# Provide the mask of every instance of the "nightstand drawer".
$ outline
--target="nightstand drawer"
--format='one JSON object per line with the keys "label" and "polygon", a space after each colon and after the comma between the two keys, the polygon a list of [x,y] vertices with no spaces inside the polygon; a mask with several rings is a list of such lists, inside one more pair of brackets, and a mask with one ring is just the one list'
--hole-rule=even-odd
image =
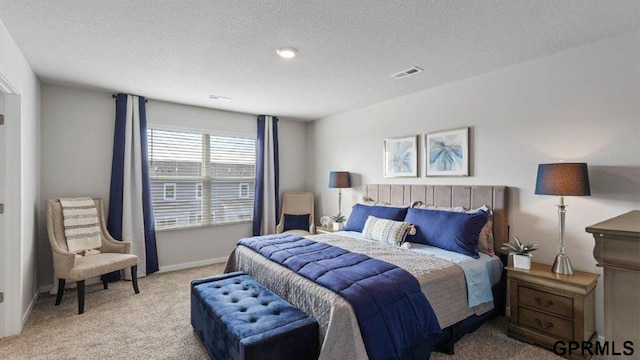
{"label": "nightstand drawer", "polygon": [[550,293],[540,290],[534,289],[524,286],[520,286],[518,297],[520,304],[526,305],[570,318],[573,318],[573,299]]}
{"label": "nightstand drawer", "polygon": [[573,340],[573,322],[555,317],[536,311],[528,309],[523,307],[519,307],[519,315],[520,323],[537,331],[547,332],[547,333],[564,338],[568,340]]}

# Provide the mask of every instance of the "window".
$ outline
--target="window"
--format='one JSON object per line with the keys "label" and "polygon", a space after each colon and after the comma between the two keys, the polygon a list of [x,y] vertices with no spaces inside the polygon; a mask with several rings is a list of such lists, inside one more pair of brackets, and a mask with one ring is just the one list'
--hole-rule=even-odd
{"label": "window", "polygon": [[163,186],[164,184],[163,190],[164,188],[163,195],[163,200],[168,201],[172,200],[176,200],[176,184],[174,183],[164,183]]}
{"label": "window", "polygon": [[255,139],[251,137],[235,136],[149,128],[147,132],[151,190],[156,229],[163,229],[247,221],[252,220],[255,177]]}
{"label": "window", "polygon": [[249,184],[247,183],[240,183],[239,186],[239,198],[249,198],[250,195],[249,190]]}
{"label": "window", "polygon": [[197,199],[201,199],[202,197],[202,183],[197,183],[196,185],[195,194],[195,198]]}

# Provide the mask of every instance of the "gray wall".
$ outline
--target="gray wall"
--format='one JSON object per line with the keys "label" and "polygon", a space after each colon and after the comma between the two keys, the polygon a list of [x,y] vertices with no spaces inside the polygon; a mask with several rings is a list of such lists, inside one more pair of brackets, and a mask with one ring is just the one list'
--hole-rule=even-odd
{"label": "gray wall", "polygon": [[[589,163],[592,197],[572,197],[565,199],[568,205],[566,238],[569,254],[576,269],[601,273],[592,255],[594,240],[584,230],[586,226],[640,207],[640,133],[639,88],[640,38],[638,32],[567,51],[436,88],[315,121],[308,129],[310,149],[308,156],[309,187],[319,194],[317,217],[336,214],[337,210],[337,189],[327,189],[328,175],[331,170],[347,170],[353,173],[354,188],[343,191],[343,212],[349,215],[351,205],[359,199],[359,185],[375,183],[462,184],[490,184],[511,186],[511,233],[526,241],[541,243],[541,250],[534,252],[534,261],[551,264],[557,251],[558,231],[555,197],[534,195],[537,164],[562,160]],[[412,135],[465,126],[471,127],[471,177],[394,179],[383,179],[382,139],[389,137]],[[597,331],[603,335],[603,286],[600,278],[597,291]],[[423,143],[420,139],[420,160],[424,159]],[[424,176],[424,167],[421,163],[420,170]]]}
{"label": "gray wall", "polygon": [[[105,211],[108,205],[115,110],[115,104],[110,93],[99,92],[55,85],[42,85],[42,199],[72,196],[98,196],[105,199]],[[191,229],[164,231],[157,233],[158,254],[161,270],[177,269],[190,263],[203,263],[227,257],[238,239],[251,235],[251,223],[242,223]],[[147,105],[147,119],[150,125],[211,130],[232,134],[256,134],[256,115],[241,114],[150,100]],[[307,124],[284,119],[279,122],[281,174],[281,191],[299,191],[305,189],[304,165],[306,158],[305,136]],[[52,284],[52,270],[51,255],[45,229],[41,227],[38,262],[40,285]]]}
{"label": "gray wall", "polygon": [[[4,77],[17,91],[20,97],[20,118],[18,123],[11,123],[9,118],[4,126],[6,139],[5,158],[6,166],[0,170],[0,181],[12,182],[10,193],[0,195],[6,198],[0,200],[7,204],[5,219],[10,215],[12,224],[7,224],[12,235],[1,239],[5,245],[0,253],[0,271],[6,271],[5,260],[9,260],[11,271],[8,277],[1,273],[0,290],[6,293],[4,304],[0,305],[0,311],[6,311],[5,324],[0,324],[6,331],[6,335],[19,333],[37,297],[36,266],[36,256],[38,220],[37,216],[40,203],[40,83],[2,22],[0,20],[0,76]],[[1,233],[2,238],[7,234]]]}

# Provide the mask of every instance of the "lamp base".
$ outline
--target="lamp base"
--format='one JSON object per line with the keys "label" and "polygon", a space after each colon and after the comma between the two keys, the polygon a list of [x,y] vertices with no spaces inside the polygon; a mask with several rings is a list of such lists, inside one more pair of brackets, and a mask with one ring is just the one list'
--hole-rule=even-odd
{"label": "lamp base", "polygon": [[568,275],[572,275],[573,271],[571,263],[569,257],[565,254],[560,253],[557,256],[552,267],[552,272],[557,274]]}

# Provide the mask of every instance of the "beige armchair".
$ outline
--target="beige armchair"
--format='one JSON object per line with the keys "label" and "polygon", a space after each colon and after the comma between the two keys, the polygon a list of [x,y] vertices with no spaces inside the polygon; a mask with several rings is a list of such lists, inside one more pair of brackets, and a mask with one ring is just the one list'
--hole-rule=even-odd
{"label": "beige armchair", "polygon": [[276,233],[284,233],[284,224],[285,214],[290,215],[304,215],[309,214],[309,227],[308,231],[304,230],[289,230],[285,232],[298,235],[304,235],[315,234],[314,209],[314,194],[310,192],[285,192],[283,195],[281,216],[280,217],[279,223],[276,228]]}
{"label": "beige armchair", "polygon": [[77,281],[78,299],[78,313],[82,314],[84,309],[85,279],[101,276],[104,289],[108,289],[106,274],[131,267],[132,282],[135,293],[139,293],[137,281],[137,268],[138,256],[130,254],[131,242],[115,241],[108,232],[105,223],[101,200],[94,199],[98,214],[101,230],[102,247],[98,249],[100,254],[77,257],[75,253],[68,251],[64,230],[62,207],[59,200],[46,200],[46,215],[48,235],[53,254],[54,276],[59,279],[56,305],[60,304],[63,296],[66,280]]}

